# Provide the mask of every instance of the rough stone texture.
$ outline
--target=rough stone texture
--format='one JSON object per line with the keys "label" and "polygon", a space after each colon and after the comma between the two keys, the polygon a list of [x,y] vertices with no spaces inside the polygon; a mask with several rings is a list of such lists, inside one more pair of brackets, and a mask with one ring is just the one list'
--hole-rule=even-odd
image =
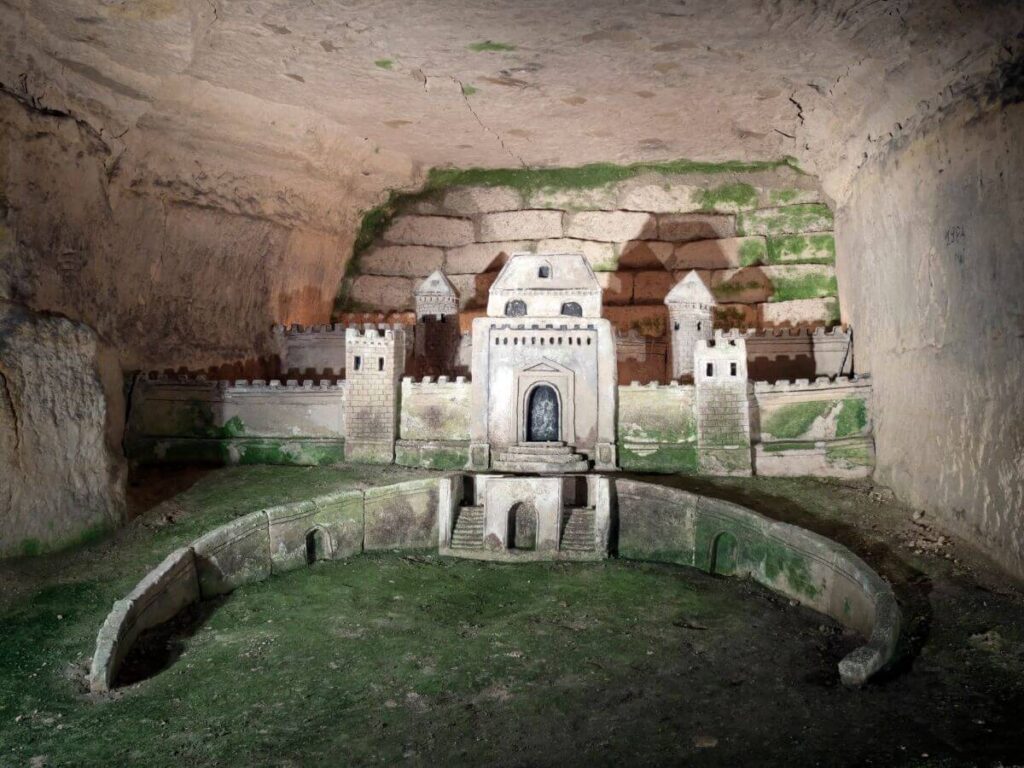
{"label": "rough stone texture", "polygon": [[504,187],[463,187],[450,190],[444,195],[443,204],[445,210],[455,215],[467,215],[514,210],[522,207],[522,197],[518,191]]}
{"label": "rough stone texture", "polygon": [[395,218],[382,237],[387,242],[396,244],[450,247],[461,246],[474,241],[473,222],[468,219],[438,216],[404,215]]}
{"label": "rough stone texture", "polygon": [[271,572],[271,554],[268,516],[264,511],[250,513],[203,535],[193,543],[195,562],[201,596],[205,599],[229,592],[243,584],[265,579]]}
{"label": "rough stone texture", "polygon": [[120,525],[125,515],[125,465],[119,447],[124,409],[120,371],[103,349],[95,333],[82,324],[57,317],[41,316],[0,300],[0,479],[0,556],[35,553],[64,546]]}
{"label": "rough stone texture", "polygon": [[766,243],[763,237],[744,237],[742,238],[724,238],[712,240],[705,240],[683,244],[676,247],[667,268],[677,270],[701,268],[708,269],[717,269],[738,267],[766,260]]}
{"label": "rough stone texture", "polygon": [[634,277],[633,273],[625,272],[597,272],[596,277],[603,291],[603,300],[606,305],[621,305],[628,304],[633,300]]}
{"label": "rough stone texture", "polygon": [[534,210],[520,210],[508,212],[485,214],[478,217],[476,223],[476,240],[484,242],[496,242],[512,240],[555,238],[562,236],[562,213],[558,211]]}
{"label": "rough stone texture", "polygon": [[350,280],[346,280],[345,292],[350,303],[358,307],[366,306],[377,309],[398,310],[408,310],[414,308],[414,299],[415,281],[410,278],[388,277],[373,275],[360,275]]}
{"label": "rough stone texture", "polygon": [[665,241],[676,242],[684,242],[720,238],[729,238],[735,236],[735,217],[720,215],[692,214],[683,214],[673,213],[657,216],[658,228],[658,238]]}
{"label": "rough stone texture", "polygon": [[765,327],[795,327],[813,325],[829,325],[837,319],[838,304],[835,299],[801,299],[792,301],[765,303],[759,305],[760,315],[760,323]]}
{"label": "rough stone texture", "polygon": [[618,242],[653,239],[658,232],[655,218],[647,213],[617,211],[613,212],[597,211],[585,211],[567,216],[565,233],[568,237],[611,242]]}
{"label": "rough stone texture", "polygon": [[962,110],[860,171],[849,203],[841,209],[837,222],[841,292],[848,303],[847,318],[856,328],[858,369],[873,375],[878,480],[890,486],[907,502],[930,510],[949,529],[977,543],[1017,576],[1024,576],[1024,418],[1024,321],[1021,311],[1021,292],[1024,285],[1024,185],[1019,174],[1008,170],[1024,167],[1024,106],[1017,102],[999,111]]}
{"label": "rough stone texture", "polygon": [[504,264],[512,253],[531,249],[532,245],[531,241],[514,241],[511,242],[475,243],[457,248],[447,250],[445,256],[444,271],[449,276],[467,274],[475,274],[496,271]]}
{"label": "rough stone texture", "polygon": [[402,548],[432,548],[438,545],[438,479],[431,478],[378,488],[367,489],[364,493],[364,547],[366,551]]}
{"label": "rough stone texture", "polygon": [[550,238],[539,241],[534,248],[527,249],[542,252],[562,252],[583,253],[595,271],[613,271],[617,268],[618,262],[617,247],[612,243],[600,242],[567,238]]}
{"label": "rough stone texture", "polygon": [[360,269],[363,274],[409,277],[425,277],[435,270],[440,269],[444,262],[444,253],[443,249],[421,246],[385,246],[373,249],[361,255],[359,263]]}

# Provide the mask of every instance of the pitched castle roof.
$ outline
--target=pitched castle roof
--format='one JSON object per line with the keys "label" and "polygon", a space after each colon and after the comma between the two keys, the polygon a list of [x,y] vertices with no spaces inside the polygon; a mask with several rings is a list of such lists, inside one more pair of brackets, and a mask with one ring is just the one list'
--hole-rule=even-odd
{"label": "pitched castle roof", "polygon": [[714,296],[704,283],[696,271],[690,271],[685,277],[674,286],[664,299],[665,305],[680,304],[697,304],[712,305],[716,304]]}
{"label": "pitched castle roof", "polygon": [[440,270],[434,270],[416,289],[414,294],[418,296],[433,295],[449,296],[456,297],[457,293],[453,285],[444,273]]}
{"label": "pitched castle roof", "polygon": [[504,266],[490,289],[492,294],[510,291],[520,291],[575,290],[583,292],[596,292],[600,294],[601,289],[596,277],[588,262],[582,253],[545,253],[517,252],[512,254],[509,260]]}

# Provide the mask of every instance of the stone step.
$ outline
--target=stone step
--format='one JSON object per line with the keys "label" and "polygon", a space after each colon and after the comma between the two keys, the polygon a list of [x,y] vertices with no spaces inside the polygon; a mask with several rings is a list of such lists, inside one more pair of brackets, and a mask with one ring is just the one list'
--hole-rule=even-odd
{"label": "stone step", "polygon": [[529,454],[510,454],[498,453],[494,461],[506,463],[527,462],[540,462],[552,464],[565,464],[576,463],[585,460],[580,455],[572,453],[554,455],[550,454],[531,455]]}
{"label": "stone step", "polygon": [[499,471],[528,474],[552,474],[575,473],[586,473],[589,468],[589,464],[585,459],[571,463],[559,463],[532,461],[496,461],[492,463],[492,469]]}
{"label": "stone step", "polygon": [[528,443],[506,446],[496,449],[497,453],[514,454],[544,455],[552,454],[556,455],[561,454],[574,454],[574,448],[563,443]]}

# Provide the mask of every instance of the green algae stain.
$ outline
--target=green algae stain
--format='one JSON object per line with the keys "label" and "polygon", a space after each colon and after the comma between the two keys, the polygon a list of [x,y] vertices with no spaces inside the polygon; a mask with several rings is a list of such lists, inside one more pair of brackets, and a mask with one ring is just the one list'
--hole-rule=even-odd
{"label": "green algae stain", "polygon": [[833,297],[837,294],[838,289],[836,276],[815,272],[796,276],[777,276],[772,278],[773,291],[768,301],[773,302]]}
{"label": "green algae stain", "polygon": [[463,94],[468,97],[478,93],[479,89],[474,86],[470,84],[462,84],[461,89]]}
{"label": "green algae stain", "polygon": [[387,70],[392,70],[394,62],[390,59],[380,59],[375,61],[374,62],[375,66],[382,69]]}
{"label": "green algae stain", "polygon": [[810,232],[824,232],[833,230],[833,215],[828,206],[820,203],[810,203],[786,206],[770,209],[764,209],[740,213],[737,219],[737,233],[742,235],[747,234],[776,235],[795,234]]}
{"label": "green algae stain", "polygon": [[44,549],[42,542],[35,538],[26,538],[21,542],[20,549],[22,555],[27,556],[36,556],[42,553]]}
{"label": "green algae stain", "polygon": [[739,251],[739,257],[741,266],[752,266],[766,263],[768,260],[766,240],[759,238],[750,238],[743,241],[740,246]]}
{"label": "green algae stain", "polygon": [[768,248],[769,260],[771,264],[790,263],[829,264],[835,263],[835,246],[833,234],[814,234],[812,235],[785,235],[768,238]]}
{"label": "green algae stain", "polygon": [[830,326],[837,325],[841,322],[841,315],[839,303],[837,299],[832,299],[825,303],[828,314],[827,321]]}
{"label": "green algae stain", "polygon": [[872,466],[873,460],[869,446],[865,444],[857,444],[855,445],[848,445],[826,446],[825,452],[827,460],[831,463],[835,463],[840,462],[857,466]]}
{"label": "green algae stain", "polygon": [[694,445],[660,444],[656,446],[646,444],[626,443],[619,441],[618,446],[618,463],[621,468],[627,470],[661,473],[674,473],[695,474],[698,468],[698,454]]}
{"label": "green algae stain", "polygon": [[471,44],[466,47],[475,52],[508,52],[516,50],[516,46],[511,44],[487,40]]}
{"label": "green algae stain", "polygon": [[842,401],[840,409],[836,419],[836,437],[844,437],[862,433],[867,425],[867,406],[865,400],[858,398],[847,398]]}
{"label": "green algae stain", "polygon": [[762,427],[763,432],[774,438],[787,439],[799,438],[806,433],[815,420],[823,416],[835,405],[837,401],[823,400],[789,404],[782,406],[773,412],[765,421]]}
{"label": "green algae stain", "polygon": [[693,201],[700,205],[703,211],[737,212],[743,210],[753,209],[757,203],[757,192],[752,185],[742,182],[738,182],[719,186],[711,189],[696,191]]}

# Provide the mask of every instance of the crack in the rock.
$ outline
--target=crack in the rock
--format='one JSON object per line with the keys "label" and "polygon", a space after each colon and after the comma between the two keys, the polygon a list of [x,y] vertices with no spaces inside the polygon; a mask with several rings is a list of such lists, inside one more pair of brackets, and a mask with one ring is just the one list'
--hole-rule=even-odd
{"label": "crack in the rock", "polygon": [[804,120],[803,107],[794,97],[796,93],[789,95],[788,99],[797,109],[797,117],[801,125],[804,125]]}
{"label": "crack in the rock", "polygon": [[527,163],[518,155],[511,150],[506,144],[499,133],[488,127],[482,120],[473,108],[465,91],[464,85],[460,79],[451,76],[451,80],[456,83],[463,101],[471,114],[476,121],[484,131],[494,136],[504,151],[524,168],[528,168]]}

